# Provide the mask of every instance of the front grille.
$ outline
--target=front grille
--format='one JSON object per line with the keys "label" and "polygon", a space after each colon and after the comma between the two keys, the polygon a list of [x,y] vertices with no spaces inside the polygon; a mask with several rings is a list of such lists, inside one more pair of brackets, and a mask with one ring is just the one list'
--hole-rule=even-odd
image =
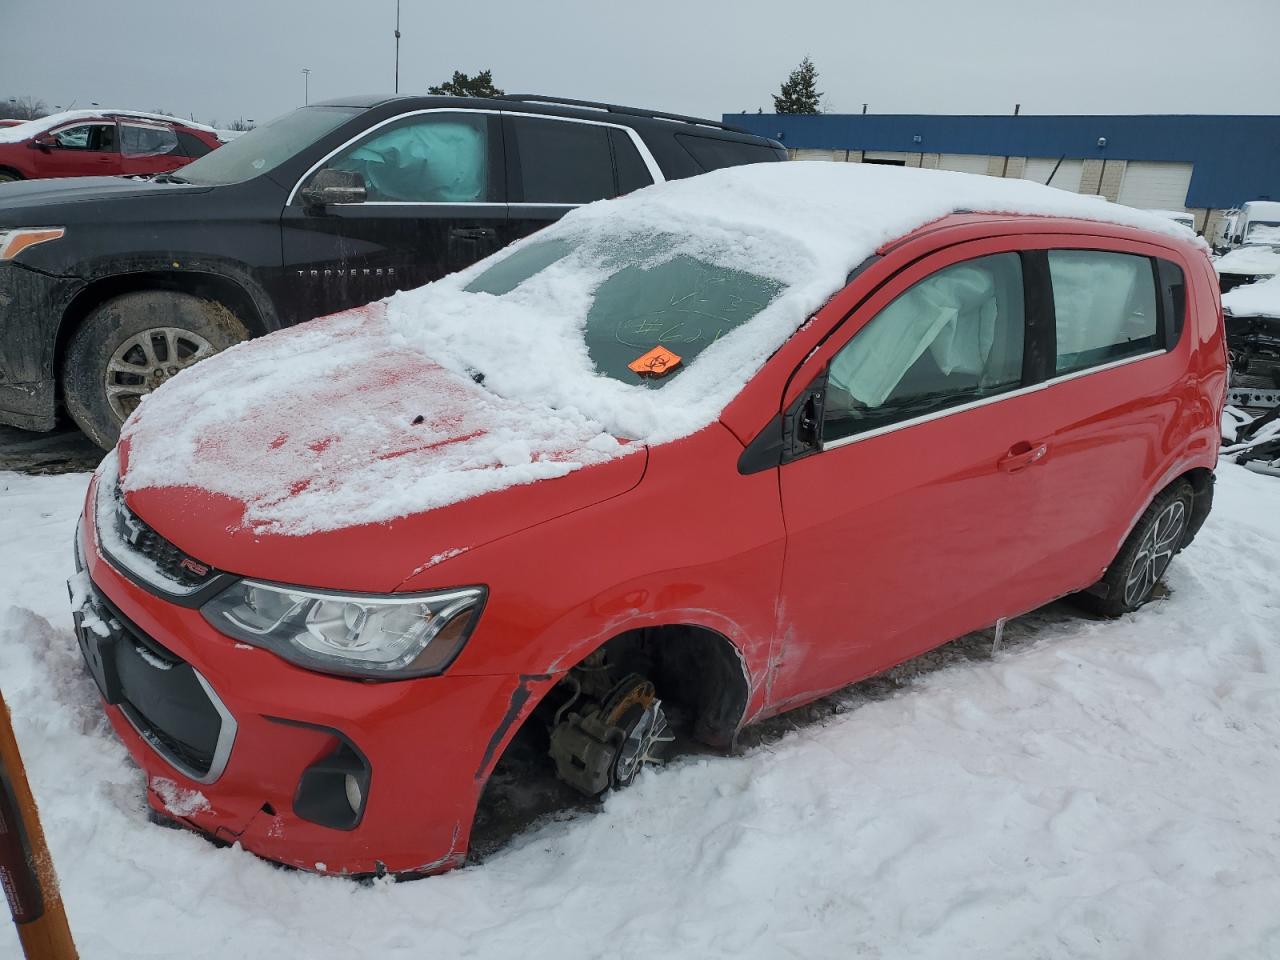
{"label": "front grille", "polygon": [[104,464],[98,483],[95,511],[99,548],[112,565],[146,590],[186,606],[196,606],[231,582],[232,577],[189,555],[152,528],[129,508],[121,491],[114,454]]}

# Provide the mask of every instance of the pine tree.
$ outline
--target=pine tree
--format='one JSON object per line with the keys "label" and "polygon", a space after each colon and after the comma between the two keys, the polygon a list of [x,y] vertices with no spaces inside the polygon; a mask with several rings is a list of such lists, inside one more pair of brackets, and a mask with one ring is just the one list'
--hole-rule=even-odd
{"label": "pine tree", "polygon": [[775,112],[779,114],[816,114],[821,112],[821,99],[824,94],[816,89],[818,73],[811,59],[807,55],[798,67],[792,71],[787,81],[781,85],[780,94],[773,96]]}
{"label": "pine tree", "polygon": [[444,95],[478,97],[490,97],[501,96],[505,91],[494,86],[491,69],[485,69],[472,77],[460,71],[454,71],[452,79],[439,85],[428,88],[428,93],[434,95]]}

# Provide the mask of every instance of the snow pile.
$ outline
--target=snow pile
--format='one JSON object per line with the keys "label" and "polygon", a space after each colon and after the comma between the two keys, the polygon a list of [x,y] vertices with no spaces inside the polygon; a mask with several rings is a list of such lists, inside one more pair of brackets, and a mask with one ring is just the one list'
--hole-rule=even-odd
{"label": "snow pile", "polygon": [[[689,435],[713,422],[764,361],[844,283],[850,271],[884,244],[953,211],[1021,212],[1128,224],[1193,242],[1195,234],[1163,217],[1021,180],[866,165],[778,163],[740,167],[666,184],[578,209],[550,228],[469,269],[366,310],[280,333],[230,350],[165,383],[123,430],[131,449],[124,487],[199,486],[249,503],[249,520],[281,534],[390,519],[519,483],[554,476],[626,451],[612,437],[657,444]],[[624,263],[649,267],[681,256],[764,278],[780,290],[764,309],[707,347],[680,372],[654,388],[604,377],[594,367],[582,334],[597,287]],[[553,240],[568,252],[504,295],[466,292],[471,280],[508,255]],[[410,427],[417,414],[428,422]]]}
{"label": "snow pile", "polygon": [[10,127],[0,127],[0,143],[16,143],[24,141],[66,123],[79,120],[92,120],[110,117],[131,118],[176,123],[192,128],[220,135],[213,127],[190,120],[177,117],[137,111],[112,109],[63,111]]}
{"label": "snow pile", "polygon": [[[64,578],[71,572],[69,545],[87,477],[0,477],[0,673],[80,951],[85,960],[132,960],[137,957],[415,960],[424,956],[487,958],[800,957],[1035,958],[1273,958],[1280,954],[1274,907],[1280,900],[1280,844],[1275,799],[1280,790],[1280,611],[1274,585],[1275,544],[1280,538],[1280,482],[1223,463],[1213,513],[1194,544],[1170,567],[1171,596],[1117,622],[1090,622],[1061,605],[1009,623],[1003,651],[993,662],[980,655],[981,640],[954,645],[898,673],[906,684],[888,698],[852,691],[838,698],[839,710],[816,724],[794,714],[776,724],[791,733],[737,757],[690,757],[642,775],[633,789],[609,797],[601,812],[536,826],[482,864],[422,882],[358,884],[278,869],[240,851],[147,822],[144,779],[110,731],[70,633]],[[22,956],[11,924],[0,924],[0,957]]]}
{"label": "snow pile", "polygon": [[1236,317],[1267,317],[1280,318],[1280,276],[1265,280],[1239,286],[1222,295],[1222,303],[1224,311]]}
{"label": "snow pile", "polygon": [[1235,274],[1249,276],[1268,276],[1280,273],[1280,252],[1268,246],[1242,246],[1229,251],[1214,261],[1215,270],[1220,274]]}

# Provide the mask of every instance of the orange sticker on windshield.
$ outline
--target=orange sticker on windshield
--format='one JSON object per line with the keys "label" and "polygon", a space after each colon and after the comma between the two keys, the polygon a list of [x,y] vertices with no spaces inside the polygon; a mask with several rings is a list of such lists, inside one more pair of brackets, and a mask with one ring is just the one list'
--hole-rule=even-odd
{"label": "orange sticker on windshield", "polygon": [[662,376],[680,364],[681,357],[661,346],[657,346],[629,364],[629,369],[643,376]]}

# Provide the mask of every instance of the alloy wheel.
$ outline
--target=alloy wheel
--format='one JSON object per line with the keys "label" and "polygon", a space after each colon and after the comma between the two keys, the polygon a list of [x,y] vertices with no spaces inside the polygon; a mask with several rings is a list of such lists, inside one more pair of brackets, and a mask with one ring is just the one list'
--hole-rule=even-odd
{"label": "alloy wheel", "polygon": [[1147,598],[1154,585],[1165,572],[1182,538],[1186,520],[1186,508],[1183,500],[1174,500],[1158,515],[1145,536],[1131,566],[1125,581],[1124,599],[1127,606],[1136,607]]}
{"label": "alloy wheel", "polygon": [[113,413],[123,421],[136,409],[142,397],[179,372],[216,352],[212,344],[200,335],[179,327],[161,327],[144,330],[128,338],[117,347],[108,361],[106,375],[106,395]]}

